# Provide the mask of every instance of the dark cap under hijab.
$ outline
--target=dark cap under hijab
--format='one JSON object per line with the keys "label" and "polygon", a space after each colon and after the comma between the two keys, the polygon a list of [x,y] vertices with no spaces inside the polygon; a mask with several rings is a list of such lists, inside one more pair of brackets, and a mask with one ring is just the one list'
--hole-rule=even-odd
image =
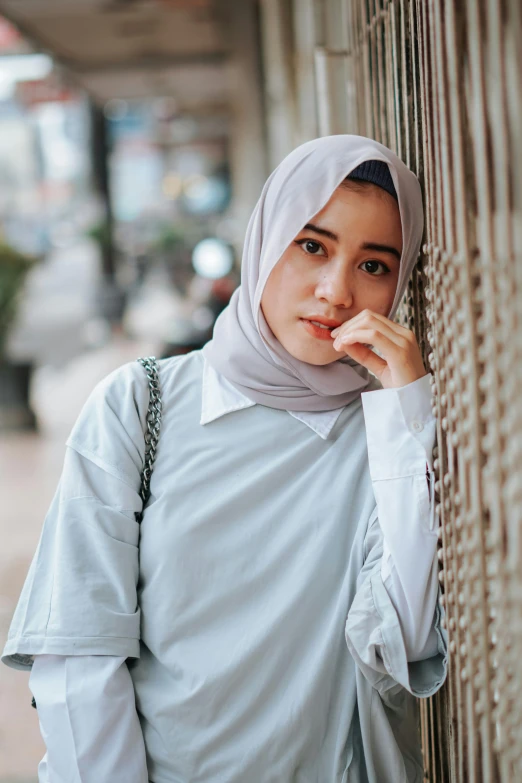
{"label": "dark cap under hijab", "polygon": [[389,168],[387,163],[379,160],[369,160],[363,162],[350,172],[346,179],[362,180],[370,182],[384,189],[398,201],[398,197],[395,189]]}

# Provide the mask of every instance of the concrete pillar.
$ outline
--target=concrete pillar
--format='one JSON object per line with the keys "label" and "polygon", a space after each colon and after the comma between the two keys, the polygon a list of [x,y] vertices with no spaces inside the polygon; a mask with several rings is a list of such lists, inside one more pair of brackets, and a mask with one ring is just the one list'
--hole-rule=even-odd
{"label": "concrete pillar", "polygon": [[351,55],[349,47],[349,21],[347,4],[336,0],[317,0],[316,8],[319,10],[316,16],[317,30],[316,40],[317,46],[315,55],[317,94],[318,122],[320,136],[343,133],[357,133],[358,124],[355,112],[355,105]]}
{"label": "concrete pillar", "polygon": [[300,0],[293,3],[293,13],[295,85],[296,119],[295,138],[295,144],[299,145],[318,136],[317,102],[315,69],[316,27],[316,10],[314,0]]}
{"label": "concrete pillar", "polygon": [[259,19],[255,0],[221,0],[220,7],[224,37],[231,52],[228,73],[231,96],[232,124],[230,155],[232,190],[232,201],[230,211],[238,226],[236,249],[240,249],[248,220],[268,174],[263,112]]}
{"label": "concrete pillar", "polygon": [[92,101],[90,105],[91,125],[91,153],[93,182],[95,191],[102,204],[107,227],[108,242],[101,248],[102,264],[102,271],[107,278],[115,278],[115,264],[114,249],[112,240],[113,228],[113,214],[110,196],[109,171],[109,141],[107,123],[102,108]]}
{"label": "concrete pillar", "polygon": [[269,164],[272,169],[296,146],[297,107],[294,62],[292,19],[292,0],[263,0],[260,5],[264,83]]}
{"label": "concrete pillar", "polygon": [[97,293],[97,302],[99,314],[107,320],[113,329],[120,330],[126,302],[126,293],[119,285],[116,273],[116,254],[113,238],[114,220],[110,194],[110,180],[109,165],[110,145],[107,121],[101,108],[91,101],[91,143],[92,171],[95,190],[103,206],[103,218],[106,224],[102,228],[102,234],[98,242],[101,262],[101,273]]}

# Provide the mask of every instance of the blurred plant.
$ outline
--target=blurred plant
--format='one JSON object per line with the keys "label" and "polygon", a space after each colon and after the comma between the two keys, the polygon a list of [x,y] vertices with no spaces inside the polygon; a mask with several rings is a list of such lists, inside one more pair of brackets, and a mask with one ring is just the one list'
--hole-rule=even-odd
{"label": "blurred plant", "polygon": [[152,247],[152,251],[160,260],[167,272],[170,281],[176,291],[183,297],[187,295],[187,288],[194,274],[191,262],[191,257],[194,228],[189,222],[178,221],[176,225],[164,224],[160,227],[155,241]]}
{"label": "blurred plant", "polygon": [[102,250],[110,245],[111,237],[108,221],[104,220],[92,225],[86,232],[86,235],[95,241]]}
{"label": "blurred plant", "polygon": [[153,248],[156,252],[165,254],[174,253],[183,249],[187,249],[191,250],[197,243],[208,234],[208,229],[209,223],[208,219],[195,218],[191,216],[187,217],[178,215],[174,221],[161,221],[157,227],[155,240],[153,242]]}
{"label": "blurred plant", "polygon": [[0,238],[0,359],[4,352],[9,329],[16,316],[20,294],[27,273],[38,260],[36,257],[19,252]]}
{"label": "blurred plant", "polygon": [[170,225],[163,227],[159,234],[155,243],[155,248],[159,253],[168,254],[177,251],[185,246],[186,236],[186,232],[182,230],[177,229]]}

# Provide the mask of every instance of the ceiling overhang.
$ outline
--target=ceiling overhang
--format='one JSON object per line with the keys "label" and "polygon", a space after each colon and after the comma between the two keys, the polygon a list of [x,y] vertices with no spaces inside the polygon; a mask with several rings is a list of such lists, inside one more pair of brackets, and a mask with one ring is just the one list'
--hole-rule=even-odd
{"label": "ceiling overhang", "polygon": [[96,101],[103,103],[113,98],[136,99],[158,96],[172,96],[183,111],[226,105],[229,97],[228,66],[229,53],[224,38],[218,0],[73,0],[0,0],[0,12],[17,27],[39,49],[52,55]]}

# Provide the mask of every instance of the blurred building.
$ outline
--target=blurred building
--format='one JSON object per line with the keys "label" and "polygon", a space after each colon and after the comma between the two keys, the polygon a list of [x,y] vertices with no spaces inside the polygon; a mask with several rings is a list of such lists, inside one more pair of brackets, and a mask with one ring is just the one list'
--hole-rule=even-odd
{"label": "blurred building", "polygon": [[[225,142],[233,181],[233,214],[243,224],[266,176],[263,134],[261,80],[257,4],[248,0],[239,4],[217,0],[195,0],[191,2],[108,2],[104,0],[70,4],[52,0],[37,4],[29,0],[0,2],[0,10],[37,49],[52,56],[56,74],[72,88],[84,90],[97,110],[103,113],[117,131],[120,144],[115,157],[115,196],[119,195],[118,218],[135,217],[140,210],[140,199],[153,209],[158,196],[155,180],[165,176],[164,193],[174,195],[176,167],[172,157],[174,148],[181,145],[216,146],[218,140]],[[125,158],[143,182],[143,193],[133,195],[126,186]],[[96,132],[94,141],[99,154],[105,142]],[[98,188],[103,193],[104,184],[98,177]]]}

